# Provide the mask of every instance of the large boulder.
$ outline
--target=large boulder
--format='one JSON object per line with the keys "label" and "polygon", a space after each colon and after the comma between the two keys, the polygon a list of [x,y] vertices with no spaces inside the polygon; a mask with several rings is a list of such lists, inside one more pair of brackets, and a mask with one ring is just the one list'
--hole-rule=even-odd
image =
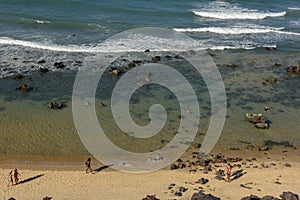
{"label": "large boulder", "polygon": [[284,193],[279,196],[284,200],[299,200],[299,196],[298,195],[291,192],[282,192]]}
{"label": "large boulder", "polygon": [[210,194],[205,194],[201,191],[197,192],[199,193],[194,193],[192,197],[191,196],[191,200],[221,200],[221,199]]}

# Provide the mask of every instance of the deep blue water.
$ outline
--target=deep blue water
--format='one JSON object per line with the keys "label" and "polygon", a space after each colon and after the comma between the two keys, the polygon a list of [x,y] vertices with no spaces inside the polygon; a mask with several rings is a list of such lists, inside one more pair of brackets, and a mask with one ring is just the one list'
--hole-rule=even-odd
{"label": "deep blue water", "polygon": [[[1,64],[0,69],[7,68],[7,57],[11,57],[17,49],[18,56],[24,56],[20,47],[25,48],[24,51],[31,51],[31,49],[38,49],[56,51],[66,51],[93,52],[102,41],[120,32],[135,28],[148,27],[159,27],[177,30],[190,36],[197,41],[197,49],[250,49],[268,46],[277,47],[285,51],[298,51],[300,47],[300,8],[298,0],[263,0],[245,1],[241,0],[221,1],[196,0],[178,1],[171,0],[159,1],[139,1],[135,0],[129,1],[117,1],[99,0],[95,1],[73,0],[1,0],[0,5],[0,36]],[[131,48],[143,42],[146,38],[133,36],[134,44],[124,44]],[[119,49],[118,45],[110,44],[108,49],[102,46],[100,51],[114,51]],[[11,69],[6,69],[5,73],[1,70],[1,76],[6,76]],[[178,48],[183,48],[181,43]]]}

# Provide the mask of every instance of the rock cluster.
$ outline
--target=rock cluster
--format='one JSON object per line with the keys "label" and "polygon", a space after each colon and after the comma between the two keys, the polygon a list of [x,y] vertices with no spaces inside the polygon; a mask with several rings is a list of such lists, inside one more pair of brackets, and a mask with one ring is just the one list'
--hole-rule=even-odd
{"label": "rock cluster", "polygon": [[267,118],[260,113],[258,114],[252,114],[246,113],[246,119],[250,122],[254,124],[256,128],[265,129],[269,128],[269,124],[266,122],[268,122]]}
{"label": "rock cluster", "polygon": [[300,75],[300,64],[295,65],[297,66],[290,66],[286,68],[287,72],[287,73],[291,74],[295,74]]}
{"label": "rock cluster", "polygon": [[291,192],[282,192],[284,193],[280,195],[280,197],[281,199],[271,196],[268,195],[261,198],[257,196],[253,195],[247,196],[248,197],[244,197],[240,200],[299,200],[299,195],[295,194]]}

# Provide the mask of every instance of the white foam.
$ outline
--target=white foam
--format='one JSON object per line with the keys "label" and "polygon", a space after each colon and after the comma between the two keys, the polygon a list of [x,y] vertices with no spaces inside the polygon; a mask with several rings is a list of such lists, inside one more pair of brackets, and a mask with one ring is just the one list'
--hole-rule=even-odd
{"label": "white foam", "polygon": [[52,22],[49,21],[37,20],[33,20],[37,23],[42,24],[48,24]]}
{"label": "white foam", "polygon": [[263,19],[269,17],[281,17],[286,15],[286,11],[280,12],[270,12],[266,11],[266,12],[240,7],[238,4],[231,4],[226,2],[216,1],[209,3],[209,4],[202,7],[198,10],[194,10],[193,13],[196,15],[204,17],[220,19]]}
{"label": "white foam", "polygon": [[287,15],[286,14],[285,10],[284,12],[273,13],[269,12],[264,13],[262,12],[250,12],[246,13],[242,12],[238,12],[234,13],[230,12],[223,13],[219,12],[213,12],[215,11],[209,12],[194,11],[193,10],[194,14],[204,17],[207,17],[221,19],[263,19],[269,17],[279,17]]}
{"label": "white foam", "polygon": [[293,10],[300,11],[300,8],[298,7],[288,7],[289,10]]}
{"label": "white foam", "polygon": [[251,27],[253,28],[241,27],[213,27],[195,28],[174,28],[175,31],[182,32],[210,32],[220,34],[256,34],[265,33],[276,32],[276,31],[284,29],[283,27],[279,28],[267,27],[260,26],[262,27],[249,26],[247,27]]}

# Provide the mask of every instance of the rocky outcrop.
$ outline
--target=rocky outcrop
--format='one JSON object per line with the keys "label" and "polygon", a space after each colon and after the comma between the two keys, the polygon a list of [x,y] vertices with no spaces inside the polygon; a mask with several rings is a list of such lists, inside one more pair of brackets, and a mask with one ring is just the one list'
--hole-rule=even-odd
{"label": "rocky outcrop", "polygon": [[63,104],[61,103],[54,102],[50,102],[49,104],[49,108],[52,109],[61,109],[63,106]]}
{"label": "rocky outcrop", "polygon": [[160,200],[154,196],[156,195],[147,195],[146,197],[141,200]]}
{"label": "rocky outcrop", "polygon": [[261,113],[257,114],[252,114],[246,113],[246,119],[250,122],[254,124],[256,128],[265,129],[269,128],[269,124],[266,122],[268,121],[266,117],[264,117]]}
{"label": "rocky outcrop", "polygon": [[26,84],[24,84],[20,87],[16,88],[16,90],[22,90],[23,92],[27,92],[33,89]]}
{"label": "rocky outcrop", "polygon": [[211,194],[205,194],[201,191],[197,192],[199,193],[194,193],[192,197],[191,196],[191,200],[221,200],[220,198],[216,197]]}
{"label": "rocky outcrop", "polygon": [[297,66],[290,66],[286,68],[287,72],[287,73],[291,74],[295,74],[300,75],[300,64],[295,65]]}
{"label": "rocky outcrop", "polygon": [[66,66],[62,63],[64,62],[55,62],[54,65],[57,69],[64,69]]}

